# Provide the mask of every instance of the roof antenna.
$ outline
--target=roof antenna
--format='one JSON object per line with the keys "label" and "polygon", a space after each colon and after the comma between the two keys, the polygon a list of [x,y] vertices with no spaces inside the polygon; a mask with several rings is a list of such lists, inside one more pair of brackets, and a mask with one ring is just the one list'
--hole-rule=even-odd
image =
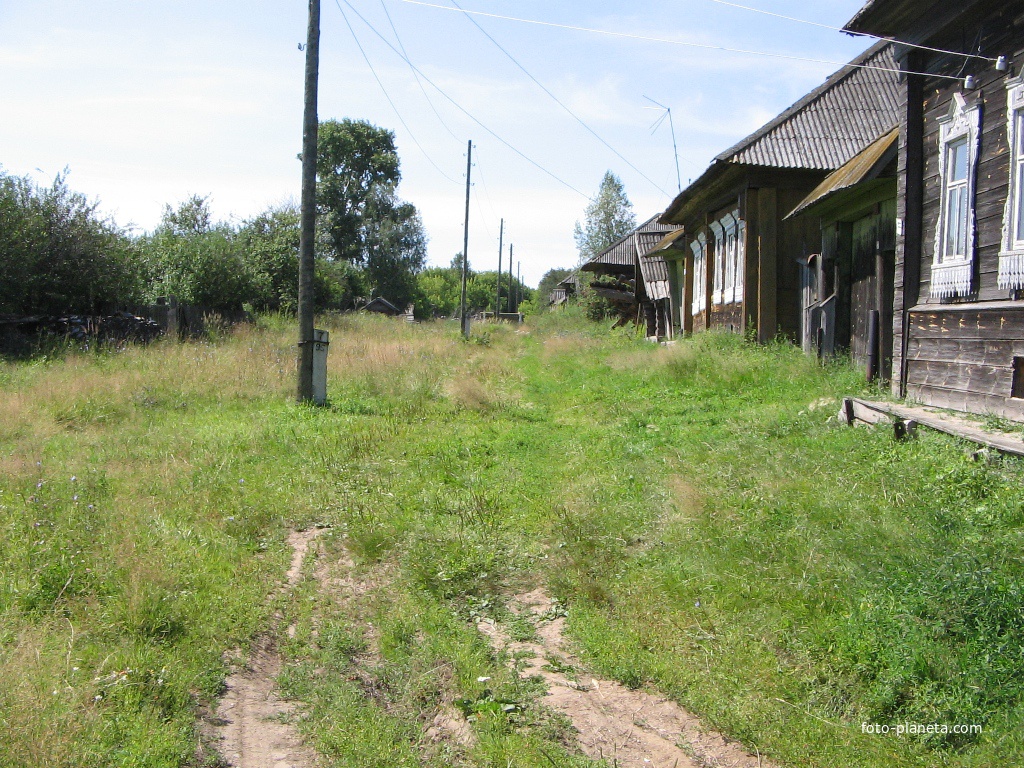
{"label": "roof antenna", "polygon": [[[681,193],[681,178],[680,174],[678,152],[671,112],[670,108],[644,95],[643,98],[656,105],[656,108],[664,109],[664,114],[656,120],[652,127],[652,133],[656,130],[667,117],[669,123],[673,143],[673,147],[677,176],[677,189]],[[645,109],[654,109],[655,107],[645,107]]]}

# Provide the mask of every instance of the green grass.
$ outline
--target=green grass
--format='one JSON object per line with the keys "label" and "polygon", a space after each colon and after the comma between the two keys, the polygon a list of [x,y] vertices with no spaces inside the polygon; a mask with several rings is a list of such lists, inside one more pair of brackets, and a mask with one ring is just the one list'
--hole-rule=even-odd
{"label": "green grass", "polygon": [[[1023,491],[1018,461],[973,462],[964,446],[934,432],[897,444],[886,430],[851,429],[836,423],[837,397],[864,390],[859,374],[840,364],[823,367],[786,345],[750,346],[733,336],[707,335],[665,349],[571,318],[545,315],[525,330],[481,326],[467,345],[450,324],[411,326],[372,318],[331,320],[330,406],[319,410],[292,404],[293,330],[278,317],[212,342],[79,354],[0,366],[0,743],[0,766],[173,766],[197,764],[196,706],[216,700],[226,672],[223,654],[267,630],[276,609],[298,628],[294,640],[283,639],[283,690],[305,704],[301,726],[331,766],[583,766],[565,722],[539,707],[537,685],[515,678],[472,626],[478,616],[497,617],[525,636],[504,608],[509,594],[543,584],[567,607],[569,636],[592,669],[632,686],[654,686],[734,738],[787,766],[1006,766],[1024,761],[1021,708],[1024,680]],[[288,562],[287,531],[325,524],[323,563],[349,550],[369,586],[352,600],[318,591],[311,569],[287,602],[274,595]],[[475,745],[433,744],[424,734],[437,711],[460,700],[474,711]],[[982,724],[981,736],[884,736],[861,733],[861,723]]]}

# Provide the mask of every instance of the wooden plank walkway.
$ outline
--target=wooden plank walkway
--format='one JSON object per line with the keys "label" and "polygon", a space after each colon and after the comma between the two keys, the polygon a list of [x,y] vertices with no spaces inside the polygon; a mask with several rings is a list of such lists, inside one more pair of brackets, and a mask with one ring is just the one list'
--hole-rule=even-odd
{"label": "wooden plank walkway", "polygon": [[983,429],[973,422],[952,414],[936,412],[925,408],[853,398],[844,398],[840,418],[851,425],[857,420],[873,424],[888,422],[894,423],[897,436],[912,435],[918,425],[923,426],[970,441],[1005,454],[1024,457],[1024,440],[1019,436],[1003,432],[994,432]]}

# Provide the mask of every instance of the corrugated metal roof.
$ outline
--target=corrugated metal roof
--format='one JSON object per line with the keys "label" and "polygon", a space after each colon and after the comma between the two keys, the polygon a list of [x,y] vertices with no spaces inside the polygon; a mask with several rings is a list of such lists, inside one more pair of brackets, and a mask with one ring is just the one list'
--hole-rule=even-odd
{"label": "corrugated metal roof", "polygon": [[639,262],[645,290],[648,298],[655,301],[669,298],[669,278],[667,265],[663,257],[656,252],[652,254],[641,256]]}
{"label": "corrugated metal roof", "polygon": [[791,212],[784,218],[790,218],[843,190],[863,182],[876,178],[883,168],[891,162],[895,155],[899,133],[899,129],[895,128],[870,145],[839,169],[833,172],[820,184]]}
{"label": "corrugated metal roof", "polygon": [[912,43],[924,43],[940,29],[979,5],[980,0],[961,0],[937,3],[933,0],[869,0],[843,28],[849,32],[870,34],[874,36],[895,38]]}
{"label": "corrugated metal roof", "polygon": [[630,267],[635,266],[636,260],[639,254],[646,252],[646,248],[641,250],[641,244],[639,238],[653,236],[656,240],[674,228],[657,223],[659,214],[652,217],[624,236],[589,261],[581,268],[586,271],[600,271],[601,266],[613,266]]}
{"label": "corrugated metal roof", "polygon": [[661,221],[672,222],[713,183],[731,168],[754,166],[815,171],[832,171],[839,168],[898,123],[898,73],[891,42],[880,41],[832,75],[820,86],[809,93],[771,121],[718,156],[702,176],[679,194],[661,217]]}
{"label": "corrugated metal roof", "polygon": [[824,83],[760,129],[718,156],[717,161],[752,165],[819,170],[834,170],[842,165],[898,122],[898,74],[892,46],[883,40],[850,63],[884,68],[892,71],[847,66],[835,73]]}

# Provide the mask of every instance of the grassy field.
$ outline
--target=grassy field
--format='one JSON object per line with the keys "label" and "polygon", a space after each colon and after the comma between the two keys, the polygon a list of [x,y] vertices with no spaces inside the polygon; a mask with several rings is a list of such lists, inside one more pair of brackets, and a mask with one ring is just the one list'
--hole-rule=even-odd
{"label": "grassy field", "polygon": [[[0,366],[0,766],[188,766],[212,760],[197,756],[197,713],[222,691],[228,653],[274,626],[295,624],[294,638],[282,637],[284,691],[305,704],[302,728],[330,766],[585,766],[563,721],[536,705],[537,689],[511,675],[473,626],[474,617],[508,618],[505,602],[513,592],[542,584],[562,602],[577,651],[595,671],[633,686],[660,689],[715,727],[786,766],[1004,766],[1024,763],[1024,486],[1018,461],[975,462],[964,445],[932,433],[898,444],[887,431],[838,426],[836,397],[863,390],[859,374],[841,365],[822,367],[788,346],[753,347],[732,336],[708,335],[664,349],[567,317],[544,317],[523,329],[479,326],[467,344],[450,325],[413,326],[371,318],[330,320],[330,407],[315,410],[293,404],[293,330],[274,317],[218,340],[107,352],[68,353]],[[351,552],[364,587],[342,601],[306,577],[287,601],[277,592],[290,558],[288,532],[318,525],[325,554]],[[473,746],[429,745],[424,728],[442,702],[487,696],[517,703],[512,712],[477,718]],[[863,734],[862,723],[981,724],[980,736]]]}

